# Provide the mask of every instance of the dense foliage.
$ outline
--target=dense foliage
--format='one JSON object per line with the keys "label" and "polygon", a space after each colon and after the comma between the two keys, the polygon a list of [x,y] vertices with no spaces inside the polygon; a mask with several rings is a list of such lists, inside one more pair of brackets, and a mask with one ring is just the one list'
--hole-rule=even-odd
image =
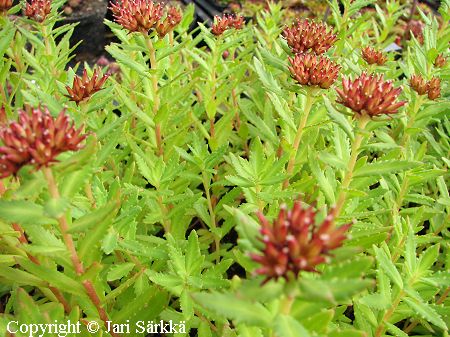
{"label": "dense foliage", "polygon": [[[449,175],[450,121],[448,46],[450,39],[450,1],[442,1],[439,15],[418,11],[412,18],[410,5],[398,1],[348,0],[329,0],[329,22],[297,20],[284,27],[282,7],[272,3],[247,24],[240,16],[216,17],[212,29],[200,23],[192,30],[194,8],[178,9],[143,0],[123,0],[111,5],[115,22],[105,21],[118,40],[105,47],[111,58],[92,68],[86,64],[68,68],[75,48],[69,41],[75,25],[59,25],[61,1],[35,0],[12,7],[12,1],[0,0],[0,283],[0,332],[8,336],[30,336],[17,330],[20,325],[81,322],[81,336],[145,336],[140,327],[162,321],[183,325],[178,335],[206,336],[326,336],[330,337],[447,336],[450,319]],[[87,333],[94,320],[105,332]],[[25,5],[24,16],[17,16]]]}

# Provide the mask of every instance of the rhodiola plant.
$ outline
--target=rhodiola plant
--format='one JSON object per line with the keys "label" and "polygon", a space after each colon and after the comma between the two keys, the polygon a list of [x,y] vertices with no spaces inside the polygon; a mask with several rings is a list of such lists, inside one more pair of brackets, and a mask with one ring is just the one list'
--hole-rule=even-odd
{"label": "rhodiola plant", "polygon": [[[216,16],[211,23],[194,23],[195,6],[181,8],[146,0],[120,0],[109,3],[113,21],[104,20],[116,39],[104,49],[110,59],[95,65],[71,63],[75,48],[69,41],[75,25],[59,25],[62,2],[31,0],[13,7],[11,1],[0,1],[0,332],[8,336],[28,335],[33,323],[47,326],[47,335],[139,336],[174,333],[186,336],[371,336],[447,336],[449,323],[449,210],[448,173],[450,146],[448,44],[450,40],[449,1],[442,1],[439,15],[423,12],[420,7],[400,1],[328,0],[329,20],[296,18],[285,24],[282,5],[270,3],[251,21],[236,13]],[[76,331],[65,331],[53,324],[71,321]]]}

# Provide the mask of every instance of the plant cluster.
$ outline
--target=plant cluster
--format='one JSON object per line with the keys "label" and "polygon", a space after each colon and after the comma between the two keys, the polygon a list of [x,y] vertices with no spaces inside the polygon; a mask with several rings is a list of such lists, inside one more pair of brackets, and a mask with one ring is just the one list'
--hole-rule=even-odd
{"label": "plant cluster", "polygon": [[[298,19],[287,25],[283,24],[284,10],[273,2],[247,23],[240,14],[217,16],[211,24],[193,27],[194,7],[176,8],[148,0],[119,0],[109,3],[115,20],[104,22],[118,39],[105,48],[115,62],[103,58],[93,67],[83,63],[69,68],[76,45],[69,45],[75,25],[60,25],[62,0],[30,0],[13,7],[12,1],[0,0],[0,334],[20,336],[18,324],[49,324],[55,322],[80,322],[81,336],[144,336],[154,332],[156,322],[172,322],[181,326],[178,336],[319,336],[324,337],[447,336],[450,323],[450,233],[449,156],[450,152],[449,83],[450,1],[442,0],[439,16],[394,0],[381,7],[374,0],[329,0],[329,21]],[[392,42],[399,41],[400,50],[391,50]],[[100,330],[91,334],[92,321]],[[410,16],[406,25],[398,19]]]}

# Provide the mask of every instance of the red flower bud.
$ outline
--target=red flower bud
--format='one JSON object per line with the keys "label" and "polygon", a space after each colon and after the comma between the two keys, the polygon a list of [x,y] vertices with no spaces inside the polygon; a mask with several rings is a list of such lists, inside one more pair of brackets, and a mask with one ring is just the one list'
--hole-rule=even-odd
{"label": "red flower bud", "polygon": [[288,57],[291,65],[289,69],[293,78],[301,85],[316,86],[325,89],[329,88],[335,81],[339,73],[340,67],[329,59],[327,57],[310,54],[298,54],[293,58]]}
{"label": "red flower bud", "polygon": [[111,7],[115,21],[131,32],[140,32],[144,34],[147,34],[149,30],[156,27],[160,20],[163,14],[163,4],[156,4],[152,1],[148,0],[120,0],[116,2],[111,2]]}
{"label": "red flower bud", "polygon": [[169,7],[166,17],[163,22],[159,24],[156,28],[157,31],[160,38],[162,38],[171,31],[180,23],[182,19],[182,15],[181,13],[177,8],[173,7]]}
{"label": "red flower bud", "polygon": [[25,11],[25,15],[29,18],[32,19],[37,22],[43,22],[51,11],[51,0],[30,0],[30,1],[26,3]]}
{"label": "red flower bud", "polygon": [[0,139],[3,144],[0,148],[0,178],[4,178],[11,175],[16,175],[20,168],[26,165],[31,164],[39,168],[43,166],[47,166],[56,161],[56,157],[61,153],[68,151],[78,151],[81,147],[80,143],[86,138],[86,135],[81,135],[82,127],[77,130],[63,110],[56,119],[52,117],[47,109],[36,108],[29,113],[23,110],[19,111],[18,121],[3,126],[0,130]]}
{"label": "red flower bud", "polygon": [[371,47],[364,47],[361,52],[363,58],[368,64],[372,64],[383,65],[387,60],[387,58],[382,52]]}
{"label": "red flower bud", "polygon": [[434,62],[434,66],[439,68],[443,68],[446,64],[447,60],[446,59],[441,52],[436,58]]}
{"label": "red flower bud", "polygon": [[232,15],[228,15],[224,14],[222,17],[216,16],[215,15],[214,22],[214,23],[211,29],[212,33],[217,36],[221,35],[227,30],[232,28],[237,29],[242,29],[244,25],[244,18],[241,16]]}
{"label": "red flower bud", "polygon": [[397,113],[398,109],[406,103],[406,101],[396,101],[402,90],[401,88],[394,88],[392,81],[384,81],[382,75],[378,76],[370,75],[364,72],[352,82],[350,78],[343,78],[342,81],[343,89],[335,89],[339,95],[338,102],[351,109],[356,113],[362,115],[377,116],[383,114],[393,114]]}
{"label": "red flower bud", "polygon": [[5,13],[12,7],[13,3],[13,1],[11,0],[0,0],[0,15]]}
{"label": "red flower bud", "polygon": [[76,102],[77,105],[82,101],[89,99],[92,95],[102,89],[102,87],[109,75],[104,75],[99,79],[100,71],[95,69],[91,78],[88,77],[86,69],[84,69],[82,78],[75,74],[72,87],[66,86],[66,89],[68,93],[67,97],[72,101]]}
{"label": "red flower bud", "polygon": [[427,86],[428,98],[432,100],[434,100],[440,97],[441,86],[440,83],[440,79],[435,77],[428,81]]}
{"label": "red flower bud", "polygon": [[327,262],[330,251],[341,246],[346,238],[346,233],[351,225],[349,224],[336,228],[334,224],[334,216],[333,212],[328,215],[324,221],[320,224],[315,223],[316,213],[312,207],[303,208],[300,201],[295,201],[293,209],[288,211],[286,207],[282,207],[277,218],[272,225],[261,213],[257,213],[261,226],[262,241],[265,247],[261,254],[250,254],[251,258],[256,262],[262,265],[255,273],[266,276],[265,282],[271,279],[277,279],[282,277],[287,279],[290,272],[296,276],[300,271],[316,271],[315,267],[319,264]]}
{"label": "red flower bud", "polygon": [[337,36],[333,34],[332,29],[328,30],[327,24],[311,21],[308,19],[302,20],[298,20],[290,27],[285,28],[282,34],[289,46],[295,54],[300,53],[308,52],[310,51],[319,54],[325,53],[335,42],[337,40]]}
{"label": "red flower bud", "polygon": [[423,95],[427,94],[428,89],[427,84],[427,82],[419,75],[412,75],[409,82],[412,89],[418,93],[419,95]]}

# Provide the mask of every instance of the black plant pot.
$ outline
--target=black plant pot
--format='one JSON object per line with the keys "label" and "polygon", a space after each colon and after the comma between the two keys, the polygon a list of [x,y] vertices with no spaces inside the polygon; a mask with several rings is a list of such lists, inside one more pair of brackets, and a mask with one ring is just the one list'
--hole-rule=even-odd
{"label": "black plant pot", "polygon": [[202,22],[211,23],[215,15],[219,15],[228,7],[220,5],[217,1],[211,0],[182,0],[184,4],[194,3],[196,7],[196,13],[198,21]]}
{"label": "black plant pot", "polygon": [[105,27],[103,21],[107,11],[108,2],[105,0],[83,0],[79,11],[74,11],[70,16],[66,16],[63,20],[58,23],[59,25],[73,23],[78,23],[71,38],[71,46],[81,41],[83,41],[74,52],[82,58],[89,58],[86,56],[98,56],[104,50],[105,40]]}

